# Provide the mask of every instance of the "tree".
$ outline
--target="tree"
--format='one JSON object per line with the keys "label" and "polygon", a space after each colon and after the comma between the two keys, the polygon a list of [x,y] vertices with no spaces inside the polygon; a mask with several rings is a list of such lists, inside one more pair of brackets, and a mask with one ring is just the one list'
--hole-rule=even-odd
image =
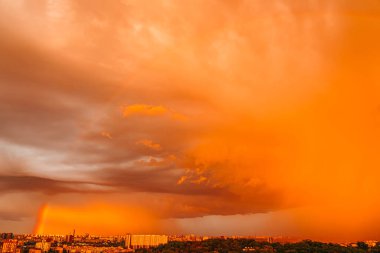
{"label": "tree", "polygon": [[360,249],[366,250],[367,252],[368,248],[368,245],[364,242],[357,242],[357,247]]}

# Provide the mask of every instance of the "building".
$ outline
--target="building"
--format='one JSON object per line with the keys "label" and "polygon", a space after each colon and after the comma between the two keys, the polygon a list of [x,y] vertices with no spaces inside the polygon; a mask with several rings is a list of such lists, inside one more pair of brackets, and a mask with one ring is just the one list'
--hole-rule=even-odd
{"label": "building", "polygon": [[35,248],[40,249],[41,249],[42,252],[48,252],[50,250],[51,246],[51,242],[43,241],[39,242],[37,242],[35,246]]}
{"label": "building", "polygon": [[42,253],[41,249],[39,249],[31,248],[30,250],[29,248],[29,253]]}
{"label": "building", "polygon": [[58,253],[63,253],[63,248],[61,247],[55,247],[53,250]]}
{"label": "building", "polygon": [[14,253],[16,252],[17,244],[17,240],[9,239],[5,239],[7,240],[3,240],[1,250],[2,253]]}
{"label": "building", "polygon": [[125,238],[125,247],[128,248],[134,248],[132,249],[141,248],[145,248],[154,247],[162,244],[166,244],[168,241],[168,236],[164,235],[127,235]]}
{"label": "building", "polygon": [[377,245],[378,241],[372,240],[367,240],[369,241],[365,241],[365,242],[368,246],[369,247],[375,247]]}
{"label": "building", "polygon": [[65,241],[70,243],[74,242],[74,238],[75,240],[74,235],[66,235],[65,240]]}

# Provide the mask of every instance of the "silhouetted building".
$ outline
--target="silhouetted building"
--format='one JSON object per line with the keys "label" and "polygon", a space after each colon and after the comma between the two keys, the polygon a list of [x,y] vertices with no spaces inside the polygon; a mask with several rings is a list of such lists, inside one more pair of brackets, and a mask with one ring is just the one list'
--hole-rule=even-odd
{"label": "silhouetted building", "polygon": [[13,239],[14,237],[13,233],[1,233],[0,238],[3,239]]}
{"label": "silhouetted building", "polygon": [[70,243],[74,242],[74,235],[66,235],[65,241],[68,242],[72,242]]}

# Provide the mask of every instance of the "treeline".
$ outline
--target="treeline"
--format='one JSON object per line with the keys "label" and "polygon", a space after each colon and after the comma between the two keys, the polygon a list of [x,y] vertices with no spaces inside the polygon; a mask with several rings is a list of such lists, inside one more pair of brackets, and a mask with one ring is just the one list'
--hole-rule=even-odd
{"label": "treeline", "polygon": [[332,243],[324,243],[307,240],[295,243],[286,243],[284,244],[278,243],[258,242],[254,240],[246,239],[209,239],[209,240],[198,242],[170,242],[167,244],[159,246],[155,248],[145,249],[137,249],[136,253],[204,253],[208,252],[219,253],[237,253],[244,252],[267,253],[364,253],[368,252],[375,253],[380,253],[380,244],[378,244],[374,247],[368,247],[368,245],[363,242],[358,242],[356,247],[347,246],[347,247]]}

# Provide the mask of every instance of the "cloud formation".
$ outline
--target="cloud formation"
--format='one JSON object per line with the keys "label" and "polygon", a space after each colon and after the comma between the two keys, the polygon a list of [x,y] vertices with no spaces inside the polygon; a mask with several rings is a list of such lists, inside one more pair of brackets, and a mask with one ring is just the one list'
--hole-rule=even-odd
{"label": "cloud formation", "polygon": [[[380,5],[378,1],[293,1],[287,0],[265,1],[111,1],[26,1],[9,0],[0,2],[0,150],[4,156],[0,160],[0,199],[9,200],[16,194],[14,208],[31,198],[35,200],[29,214],[0,209],[0,224],[26,232],[31,229],[29,217],[36,217],[40,206],[46,206],[45,226],[40,226],[39,231],[48,231],[65,212],[74,217],[90,210],[92,206],[103,206],[106,213],[116,212],[121,217],[124,211],[131,215],[138,210],[156,210],[155,214],[146,215],[152,220],[170,220],[182,227],[180,232],[193,232],[191,219],[204,221],[206,227],[217,219],[229,225],[235,216],[239,222],[263,219],[268,223],[259,223],[256,234],[272,232],[326,239],[346,239],[350,237],[377,237],[373,224],[379,224],[375,214],[380,208],[379,191],[377,187],[380,115],[379,108],[380,91],[378,70],[380,55],[379,17]],[[233,232],[250,234],[249,228],[231,228]],[[152,230],[172,232],[156,224]],[[214,229],[215,234],[227,232],[221,226]],[[280,230],[273,226],[283,220]],[[341,231],[357,231],[350,236]]]}

